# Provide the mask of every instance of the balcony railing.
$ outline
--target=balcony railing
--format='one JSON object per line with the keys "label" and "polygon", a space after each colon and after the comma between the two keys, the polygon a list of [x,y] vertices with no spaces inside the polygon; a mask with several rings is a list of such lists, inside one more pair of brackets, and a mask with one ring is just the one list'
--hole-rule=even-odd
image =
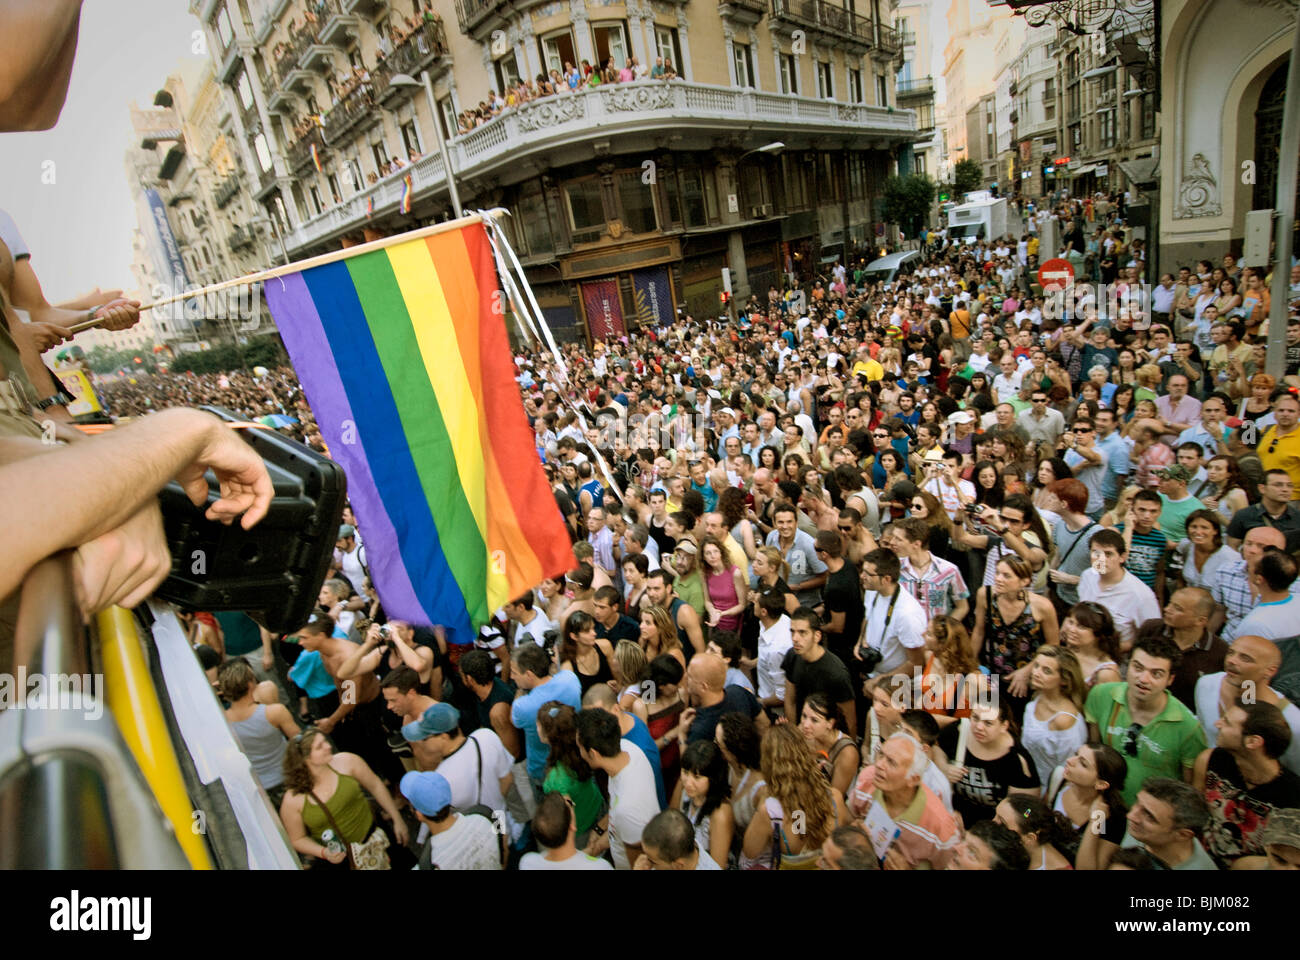
{"label": "balcony railing", "polygon": [[824,0],[771,0],[771,17],[792,22],[843,38],[851,38],[869,44],[874,37],[871,20]]}
{"label": "balcony railing", "polygon": [[223,209],[238,194],[241,182],[238,173],[232,173],[224,179],[214,192],[214,201],[218,209]]}
{"label": "balcony railing", "polygon": [[246,247],[250,246],[255,242],[256,238],[255,234],[248,228],[241,224],[236,226],[228,238],[228,246],[232,252],[236,252]]}
{"label": "balcony railing", "polygon": [[875,27],[873,39],[875,43],[876,51],[883,55],[896,57],[901,55],[903,44],[900,32],[892,27],[881,24]]}
{"label": "balcony railing", "polygon": [[295,175],[299,175],[313,164],[311,150],[312,145],[316,146],[318,156],[323,160],[326,148],[320,128],[313,125],[310,131],[290,146],[287,157],[291,172]]}
{"label": "balcony railing", "polygon": [[444,27],[442,21],[432,21],[424,24],[395,49],[392,55],[380,61],[371,74],[373,95],[376,102],[383,103],[403,88],[391,87],[391,78],[399,73],[418,78],[420,73],[440,58],[448,54]]}
{"label": "balcony railing", "polygon": [[934,93],[934,82],[931,76],[913,78],[898,81],[896,87],[896,94],[899,99],[932,97]]}
{"label": "balcony railing", "polygon": [[297,69],[297,65],[301,56],[314,42],[314,37],[309,31],[303,30],[288,40],[279,54],[275,56],[274,70],[278,85],[283,86],[290,73]]}
{"label": "balcony railing", "polygon": [[456,9],[458,22],[462,32],[469,34],[495,12],[497,8],[506,5],[506,0],[456,0]]}
{"label": "balcony railing", "polygon": [[359,26],[359,18],[343,10],[338,0],[321,0],[315,11],[319,21],[319,29],[317,33],[318,42],[345,47],[350,43],[349,30],[354,35]]}
{"label": "balcony railing", "polygon": [[[559,149],[609,137],[620,130],[670,128],[705,136],[720,130],[745,130],[767,138],[797,133],[845,136],[856,131],[875,140],[908,141],[917,133],[916,112],[906,109],[893,110],[877,107],[679,81],[647,81],[597,87],[574,94],[542,98],[510,110],[447,144],[459,182],[518,164],[526,155],[547,156]],[[411,174],[417,200],[446,188],[440,159],[435,153],[306,222],[284,239],[292,254],[322,244],[396,210],[402,191],[402,178]],[[326,142],[336,142],[327,128]],[[367,200],[374,199],[369,218]]]}
{"label": "balcony railing", "polygon": [[361,84],[324,115],[324,138],[327,143],[337,144],[346,133],[366,116],[370,115],[375,102],[370,81]]}
{"label": "balcony railing", "polygon": [[915,31],[907,30],[900,30],[899,35],[901,44],[905,46],[911,45],[915,45],[917,41]]}

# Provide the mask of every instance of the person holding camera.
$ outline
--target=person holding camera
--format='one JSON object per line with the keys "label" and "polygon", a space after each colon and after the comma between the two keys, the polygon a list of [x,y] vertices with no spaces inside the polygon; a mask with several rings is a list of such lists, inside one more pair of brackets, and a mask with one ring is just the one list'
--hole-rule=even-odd
{"label": "person holding camera", "polygon": [[854,656],[863,674],[876,678],[896,674],[909,674],[924,667],[927,617],[924,609],[912,594],[901,587],[901,562],[895,554],[880,548],[864,558],[861,573],[866,619]]}

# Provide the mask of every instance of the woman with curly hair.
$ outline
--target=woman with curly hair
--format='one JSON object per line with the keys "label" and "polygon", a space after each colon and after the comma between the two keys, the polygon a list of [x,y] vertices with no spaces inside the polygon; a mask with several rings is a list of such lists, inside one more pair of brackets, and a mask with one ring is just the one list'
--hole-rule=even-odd
{"label": "woman with curly hair", "polygon": [[970,715],[970,705],[978,695],[973,685],[979,678],[979,665],[972,651],[970,635],[960,622],[948,616],[940,615],[932,618],[925,634],[926,660],[917,684],[913,702],[921,709],[935,716],[941,726]]}
{"label": "woman with curly hair", "polygon": [[[350,860],[348,845],[373,843],[376,827],[366,793],[376,800],[393,826],[393,834],[399,845],[405,846],[409,839],[407,827],[388,789],[359,755],[345,752],[336,754],[328,737],[315,728],[309,728],[290,741],[283,760],[285,795],[280,807],[280,815],[293,848],[305,856],[316,860],[316,867],[342,866]],[[327,846],[326,831],[332,833],[332,841]]]}
{"label": "woman with curly hair", "polygon": [[590,767],[582,757],[577,744],[576,721],[577,712],[571,707],[558,701],[549,701],[540,707],[537,714],[537,728],[540,741],[549,748],[543,784],[543,793],[561,793],[573,802],[577,835],[576,844],[580,850],[586,847],[591,827],[601,819],[604,813],[604,799]]}
{"label": "woman with curly hair", "polygon": [[754,816],[766,786],[761,770],[761,741],[753,719],[740,712],[730,712],[723,715],[715,729],[715,740],[730,768],[731,799],[737,841],[741,841]]}
{"label": "woman with curly hair", "polygon": [[754,525],[747,518],[747,510],[744,491],[737,487],[729,487],[719,495],[717,511],[722,515],[724,526],[743,548],[748,558],[752,560],[761,541],[756,535]]}
{"label": "woman with curly hair", "polygon": [[719,865],[728,865],[735,828],[735,821],[730,799],[731,790],[727,762],[718,746],[711,740],[702,740],[689,744],[682,755],[679,780],[669,807],[680,810],[693,824],[697,843]]}
{"label": "woman with curly hair", "polygon": [[647,660],[653,661],[657,657],[664,654],[674,657],[685,670],[686,661],[676,626],[670,613],[662,605],[643,606],[640,617],[640,643],[644,650]]}
{"label": "woman with curly hair", "polygon": [[[769,792],[761,809],[751,822],[744,837],[742,869],[815,869],[822,844],[831,831],[847,821],[847,809],[843,800],[826,781],[802,735],[790,725],[778,725],[769,729],[763,739],[761,749],[761,769]],[[801,814],[801,830],[795,830],[795,813]]]}

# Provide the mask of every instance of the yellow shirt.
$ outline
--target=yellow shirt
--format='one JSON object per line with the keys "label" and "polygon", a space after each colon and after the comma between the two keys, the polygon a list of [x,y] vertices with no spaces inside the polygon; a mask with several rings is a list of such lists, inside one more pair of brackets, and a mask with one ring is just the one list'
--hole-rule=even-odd
{"label": "yellow shirt", "polygon": [[1038,253],[1040,241],[1037,236],[1031,236],[1027,242],[1027,255],[1032,256]]}
{"label": "yellow shirt", "polygon": [[1277,425],[1270,425],[1263,433],[1256,448],[1264,470],[1279,469],[1286,471],[1291,478],[1294,486],[1293,500],[1300,500],[1300,429],[1296,429],[1287,435],[1275,438]]}
{"label": "yellow shirt", "polygon": [[864,374],[868,381],[878,381],[883,379],[884,371],[880,363],[873,359],[864,361],[860,360],[854,364],[853,371],[854,374]]}

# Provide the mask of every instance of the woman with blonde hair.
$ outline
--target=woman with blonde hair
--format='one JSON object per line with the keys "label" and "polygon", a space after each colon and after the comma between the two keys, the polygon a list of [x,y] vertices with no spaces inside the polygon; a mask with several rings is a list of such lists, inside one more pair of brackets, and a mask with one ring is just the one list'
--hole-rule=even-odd
{"label": "woman with blonde hair", "polygon": [[662,654],[670,655],[685,668],[686,660],[676,626],[668,610],[659,605],[643,606],[640,618],[640,642],[648,661]]}
{"label": "woman with blonde hair", "polygon": [[1054,769],[1086,742],[1087,730],[1083,709],[1087,688],[1079,661],[1070,650],[1059,646],[1044,645],[1037,649],[1030,673],[1030,687],[1036,694],[1026,707],[1023,718],[1021,742],[1033,760],[1041,783],[1046,786]]}
{"label": "woman with blonde hair", "polygon": [[[830,832],[847,821],[847,809],[843,800],[825,778],[802,734],[792,724],[772,726],[763,737],[761,748],[761,770],[767,786],[766,796],[745,833],[741,869],[815,869],[823,843]],[[796,829],[795,814],[800,814],[801,829]]]}
{"label": "woman with blonde hair", "polygon": [[648,711],[642,695],[649,677],[649,662],[642,647],[638,644],[629,640],[621,640],[615,649],[612,664],[617,687],[622,689],[619,695],[619,706],[626,712],[635,714],[644,722],[648,722]]}
{"label": "woman with blonde hair", "polygon": [[1115,528],[1122,523],[1126,523],[1127,515],[1136,494],[1142,488],[1136,485],[1129,485],[1124,488],[1117,499],[1115,507],[1103,514],[1100,520],[1101,525],[1110,528]]}
{"label": "woman with blonde hair", "polygon": [[749,593],[755,617],[759,615],[758,603],[762,596],[772,593],[777,593],[785,598],[786,614],[793,614],[799,607],[797,598],[788,585],[789,567],[779,551],[770,545],[757,548],[751,567],[757,586]]}
{"label": "woman with blonde hair", "polygon": [[[1154,363],[1148,363],[1138,368],[1135,373],[1137,386],[1134,392],[1134,401],[1151,400],[1154,404],[1164,377],[1159,365]],[[1140,410],[1137,415],[1142,416]]]}

